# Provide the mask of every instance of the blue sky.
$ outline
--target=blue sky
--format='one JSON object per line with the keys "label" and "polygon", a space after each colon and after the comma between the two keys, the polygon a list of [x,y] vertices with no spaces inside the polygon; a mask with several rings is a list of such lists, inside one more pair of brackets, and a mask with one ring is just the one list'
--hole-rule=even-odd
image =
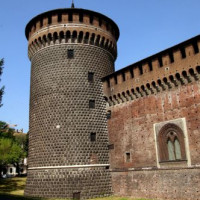
{"label": "blue sky", "polygon": [[[200,17],[199,12],[200,4],[199,0],[113,0],[75,0],[75,6],[79,8],[83,8],[96,11],[106,15],[115,21],[118,25],[120,29],[120,37],[118,43],[118,58],[115,65],[117,70],[144,58],[181,42],[197,35],[200,33]],[[25,133],[28,131],[29,105],[30,71],[30,62],[27,56],[27,43],[24,32],[25,27],[31,18],[45,11],[59,8],[70,7],[71,0],[16,0],[5,0],[1,2],[0,23],[0,58],[5,58],[4,72],[0,86],[5,85],[5,94],[3,97],[3,107],[0,108],[0,120],[13,124],[17,124],[19,129],[24,128]]]}

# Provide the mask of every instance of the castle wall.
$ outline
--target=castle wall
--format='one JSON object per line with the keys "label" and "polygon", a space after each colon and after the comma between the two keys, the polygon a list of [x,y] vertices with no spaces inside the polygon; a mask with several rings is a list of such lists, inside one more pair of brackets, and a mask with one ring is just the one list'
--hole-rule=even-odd
{"label": "castle wall", "polygon": [[[199,44],[197,37],[195,39],[145,59],[103,78],[104,82],[104,93],[107,104],[108,125],[110,150],[110,159],[113,190],[115,195],[126,196],[131,196],[135,198],[143,198],[185,200],[195,199],[199,200],[200,168],[200,105],[200,66],[199,68],[200,57],[199,50],[194,48],[194,41]],[[182,159],[168,160],[162,161],[161,156],[163,150],[159,143],[159,132],[165,124],[176,125],[182,131],[184,144],[181,148],[185,150],[185,158],[182,153]],[[185,49],[185,56],[183,59],[180,49]],[[159,63],[158,59],[162,59],[162,67]],[[171,53],[173,51],[173,60]]]}
{"label": "castle wall", "polygon": [[200,70],[200,56],[199,52],[200,46],[200,36],[196,36],[196,37],[161,52],[131,65],[118,71],[103,78],[104,90],[104,94],[107,100],[110,105],[115,105],[121,102],[123,102],[138,98],[152,94],[156,94],[163,91],[170,89],[179,85],[183,85],[191,82],[198,79],[197,75]]}
{"label": "castle wall", "polygon": [[[157,167],[156,146],[154,128],[154,124],[160,122],[173,120],[185,117],[189,142],[189,148],[191,159],[191,165],[200,165],[200,148],[199,150],[200,141],[199,137],[200,133],[200,82],[195,82],[193,83],[160,93],[156,95],[152,95],[114,106],[109,108],[111,111],[111,119],[108,120],[109,140],[110,144],[114,144],[114,149],[110,151],[110,158],[111,168],[126,168]],[[130,162],[126,163],[125,153],[130,151],[131,157]]]}
{"label": "castle wall", "polygon": [[200,200],[199,194],[200,182],[199,183],[200,175],[200,168],[190,169],[180,169],[158,170],[144,170],[136,171],[116,172],[112,172],[112,176],[113,190],[115,195],[120,196],[131,196],[137,198],[157,199],[176,200]]}

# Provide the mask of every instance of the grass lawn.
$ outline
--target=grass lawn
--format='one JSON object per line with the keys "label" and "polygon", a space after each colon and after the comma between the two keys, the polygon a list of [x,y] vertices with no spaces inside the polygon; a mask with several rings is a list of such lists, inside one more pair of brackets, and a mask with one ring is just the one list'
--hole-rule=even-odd
{"label": "grass lawn", "polygon": [[[6,179],[0,179],[0,200],[57,200],[59,199],[34,198],[28,198],[23,196],[24,192],[25,182],[26,184],[26,178],[10,178]],[[110,196],[112,197],[100,198],[94,199],[97,200],[145,200],[143,199],[137,199],[122,197],[118,197]],[[60,198],[59,200],[61,200]]]}

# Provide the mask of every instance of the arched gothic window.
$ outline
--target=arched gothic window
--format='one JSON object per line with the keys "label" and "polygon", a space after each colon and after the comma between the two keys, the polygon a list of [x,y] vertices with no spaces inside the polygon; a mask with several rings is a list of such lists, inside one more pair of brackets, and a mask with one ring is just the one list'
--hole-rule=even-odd
{"label": "arched gothic window", "polygon": [[186,160],[185,145],[184,138],[184,134],[182,130],[177,125],[170,123],[168,123],[162,127],[158,135],[159,154],[160,159],[161,163],[163,161],[169,161]]}

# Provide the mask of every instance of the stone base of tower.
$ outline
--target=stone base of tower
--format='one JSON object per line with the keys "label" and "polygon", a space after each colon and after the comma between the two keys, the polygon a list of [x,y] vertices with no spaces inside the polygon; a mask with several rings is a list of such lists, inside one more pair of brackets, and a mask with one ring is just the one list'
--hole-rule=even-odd
{"label": "stone base of tower", "polygon": [[28,170],[28,176],[25,191],[25,196],[38,197],[64,198],[70,198],[83,199],[94,198],[98,197],[109,196],[112,194],[111,179],[111,175],[109,171],[104,167],[90,167],[92,168],[55,169],[50,169]]}

